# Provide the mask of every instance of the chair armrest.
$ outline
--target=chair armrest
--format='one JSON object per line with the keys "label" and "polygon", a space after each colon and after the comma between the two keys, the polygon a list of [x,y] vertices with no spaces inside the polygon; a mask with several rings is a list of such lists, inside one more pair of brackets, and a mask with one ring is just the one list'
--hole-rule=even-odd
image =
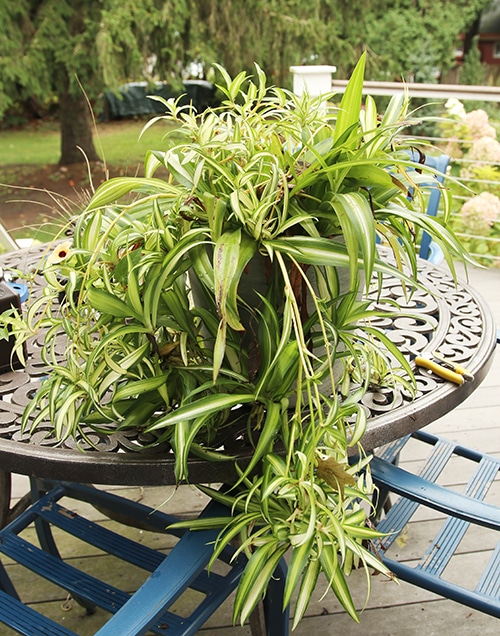
{"label": "chair armrest", "polygon": [[370,464],[372,476],[376,484],[425,506],[473,523],[496,530],[500,530],[500,508],[438,485],[411,473],[399,467],[374,456]]}

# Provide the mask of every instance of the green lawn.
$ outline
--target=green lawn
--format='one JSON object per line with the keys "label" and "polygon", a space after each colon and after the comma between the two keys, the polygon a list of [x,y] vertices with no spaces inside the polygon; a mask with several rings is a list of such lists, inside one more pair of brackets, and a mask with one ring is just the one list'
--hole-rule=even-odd
{"label": "green lawn", "polygon": [[[167,123],[159,122],[147,130],[143,137],[139,141],[139,135],[146,121],[124,120],[126,121],[109,122],[97,124],[97,130],[94,136],[95,144],[99,154],[108,164],[126,166],[142,162],[146,150],[150,148],[165,149],[166,143],[162,136],[171,128]],[[57,122],[44,122],[36,125],[31,125],[16,129],[0,131],[0,166],[17,165],[49,165],[58,163],[60,155],[60,137]]]}
{"label": "green lawn", "polygon": [[[59,206],[48,192],[64,198],[69,197],[79,206],[79,195],[89,189],[89,176],[85,163],[63,168],[57,165],[60,157],[60,134],[57,122],[45,121],[30,124],[16,129],[0,130],[0,220],[15,238],[34,238],[42,242],[50,240],[59,230],[61,223]],[[139,141],[139,136],[147,120],[130,120],[98,123],[94,136],[95,146],[111,175],[126,174],[142,174],[144,156],[147,149],[165,150],[168,142],[163,136],[173,128],[166,122],[159,122],[147,130]],[[106,171],[93,165],[91,169],[93,185],[97,186]]]}

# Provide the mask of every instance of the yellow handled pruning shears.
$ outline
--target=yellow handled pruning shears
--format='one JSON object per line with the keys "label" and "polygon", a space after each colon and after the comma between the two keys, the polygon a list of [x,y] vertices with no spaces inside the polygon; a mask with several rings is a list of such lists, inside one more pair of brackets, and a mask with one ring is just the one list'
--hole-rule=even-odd
{"label": "yellow handled pruning shears", "polygon": [[446,359],[436,352],[433,352],[431,356],[424,354],[415,357],[415,365],[428,369],[437,375],[445,379],[460,385],[467,381],[472,381],[475,377],[462,366]]}

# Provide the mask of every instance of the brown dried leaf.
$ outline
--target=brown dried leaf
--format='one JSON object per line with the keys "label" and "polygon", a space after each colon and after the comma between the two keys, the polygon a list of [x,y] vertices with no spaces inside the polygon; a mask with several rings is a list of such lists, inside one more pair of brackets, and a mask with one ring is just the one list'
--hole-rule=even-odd
{"label": "brown dried leaf", "polygon": [[162,346],[159,352],[161,356],[165,357],[169,355],[171,352],[177,348],[179,344],[178,342],[173,342],[175,343],[167,343]]}
{"label": "brown dried leaf", "polygon": [[344,496],[344,490],[347,485],[356,486],[356,481],[352,475],[345,470],[345,465],[338,462],[332,457],[327,458],[329,459],[323,459],[319,458],[317,461],[317,475],[322,479],[328,483],[331,487],[340,492],[342,499]]}

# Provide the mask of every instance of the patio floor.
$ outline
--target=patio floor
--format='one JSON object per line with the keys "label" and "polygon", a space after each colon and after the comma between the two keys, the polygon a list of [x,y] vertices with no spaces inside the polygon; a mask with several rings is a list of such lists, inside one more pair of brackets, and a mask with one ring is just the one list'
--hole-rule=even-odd
{"label": "patio floor", "polygon": [[[495,619],[402,582],[398,584],[379,577],[371,577],[371,594],[357,626],[343,611],[331,593],[324,595],[325,582],[320,580],[306,616],[293,634],[297,636],[332,636],[336,634],[351,636],[366,634],[373,636],[406,636],[450,633],[467,636],[500,634],[500,623]],[[457,409],[430,425],[429,430],[496,455],[500,455],[500,356],[496,357],[490,373],[478,390]],[[108,616],[101,609],[92,615],[86,615],[83,609],[58,589],[15,564],[3,560],[24,601],[82,636],[92,635]],[[64,544],[64,556],[100,578],[132,591],[142,582],[143,574],[131,566],[115,567],[110,558],[75,540]],[[165,511],[196,514],[204,505],[204,497],[194,488],[184,486],[175,491],[165,488],[113,488],[116,492],[151,505],[162,505]],[[474,270],[470,272],[470,282],[488,301],[500,326],[500,270]],[[234,627],[231,621],[231,604],[228,600],[198,633],[208,636],[244,636],[251,633],[249,627]],[[474,576],[475,564],[480,562],[484,543],[471,540],[463,556],[458,575],[464,579]],[[126,527],[126,535],[148,545],[168,551],[169,537]],[[351,577],[351,584],[359,609],[365,605],[366,579],[363,571],[355,571]],[[84,513],[111,529],[118,525],[88,506]],[[415,524],[408,530],[407,545],[421,540],[419,524]],[[26,491],[27,479],[20,476],[14,480],[15,496],[20,496]],[[0,624],[0,636],[9,636],[16,633]],[[497,501],[500,506],[500,492]]]}

